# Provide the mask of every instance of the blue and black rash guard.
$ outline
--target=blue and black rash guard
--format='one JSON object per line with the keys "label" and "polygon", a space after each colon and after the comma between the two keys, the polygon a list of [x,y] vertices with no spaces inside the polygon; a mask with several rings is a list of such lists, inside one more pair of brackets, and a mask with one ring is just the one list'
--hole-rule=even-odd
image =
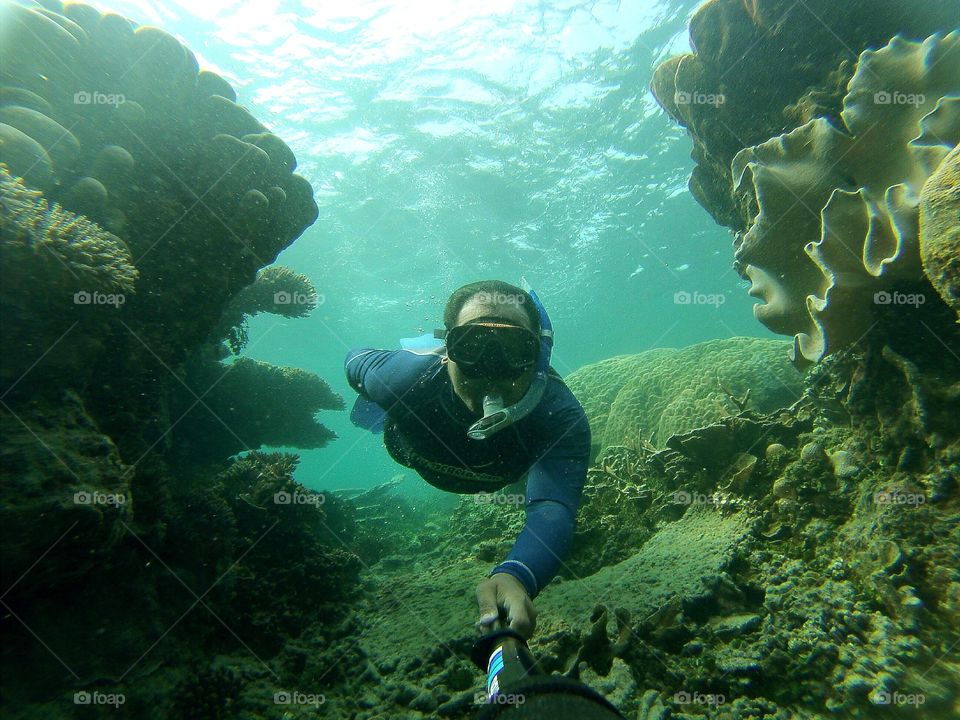
{"label": "blue and black rash guard", "polygon": [[477,419],[456,395],[440,354],[420,354],[407,350],[353,349],[347,354],[345,365],[348,382],[359,394],[383,408],[412,448],[428,460],[518,480],[526,474],[525,524],[506,560],[494,567],[490,574],[507,573],[517,578],[533,599],[552,579],[571,549],[576,515],[586,477],[591,437],[584,410],[557,373],[551,369],[544,395],[534,410],[511,426],[484,440],[468,439],[466,429]]}

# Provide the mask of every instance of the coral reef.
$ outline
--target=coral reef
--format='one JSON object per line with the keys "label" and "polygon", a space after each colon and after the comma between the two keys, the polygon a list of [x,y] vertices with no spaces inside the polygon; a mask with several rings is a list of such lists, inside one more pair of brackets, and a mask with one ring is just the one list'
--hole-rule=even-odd
{"label": "coral reef", "polygon": [[565,564],[563,575],[577,577],[589,575],[602,567],[620,562],[636,552],[655,531],[657,523],[666,519],[676,519],[678,506],[670,503],[659,475],[649,471],[647,463],[652,452],[644,447],[639,449],[623,446],[612,446],[605,449],[593,467],[589,468],[577,520],[576,536],[571,556]]}
{"label": "coral reef", "polygon": [[[230,85],[214,73],[199,70],[195,56],[170,34],[79,3],[44,2],[5,5],[0,60],[0,245],[3,360],[2,456],[3,580],[2,713],[11,717],[117,714],[113,706],[78,707],[73,692],[123,694],[130,717],[228,717],[245,702],[248,679],[279,684],[293,677],[286,645],[305,632],[320,636],[342,623],[345,601],[357,587],[357,559],[327,528],[348,525],[349,510],[339,501],[323,504],[293,480],[294,456],[251,455],[227,468],[231,454],[268,443],[321,448],[335,436],[313,416],[318,409],[342,409],[342,400],[314,374],[243,359],[226,366],[218,326],[232,300],[318,217],[310,182],[296,174],[293,151],[241,107]],[[244,300],[243,313],[269,310],[300,318],[318,302],[308,280],[283,269],[271,269]],[[206,667],[219,654],[232,654],[231,667],[253,659],[254,672],[244,672],[242,687],[219,669],[184,682],[182,668]],[[271,284],[280,292],[310,292],[303,302],[263,304],[256,294]],[[306,506],[278,502],[284,495],[307,499]],[[178,686],[184,694],[176,708],[170,691]]]}
{"label": "coral reef", "polygon": [[[700,7],[689,23],[693,53],[667,59],[656,70],[650,87],[663,108],[691,133],[696,164],[690,183],[691,194],[721,223],[735,231],[735,269],[751,283],[750,294],[764,301],[755,306],[755,316],[774,332],[795,336],[791,359],[801,368],[861,339],[877,322],[876,305],[927,296],[918,253],[918,197],[925,181],[960,138],[960,54],[955,16],[942,3],[926,2],[909,13],[892,1],[874,4],[867,19],[852,6],[813,1],[798,7],[771,1],[711,0]],[[954,281],[940,275],[938,288]],[[954,272],[943,261],[938,271]]]}
{"label": "coral reef", "polygon": [[188,677],[174,692],[175,699],[171,716],[176,720],[225,720],[236,716],[236,704],[244,682],[231,668],[223,666],[212,666],[198,670],[192,677]]}
{"label": "coral reef", "polygon": [[[222,606],[225,615],[234,619],[233,629],[253,648],[270,656],[278,652],[289,637],[297,637],[313,623],[330,621],[342,614],[342,603],[351,594],[359,567],[356,556],[344,547],[342,539],[330,529],[331,516],[343,512],[336,502],[327,509],[327,494],[309,491],[291,477],[298,457],[286,454],[253,452],[235,462],[221,475],[220,483],[237,522],[237,548],[250,549],[237,559],[228,582],[213,593],[213,603]],[[305,618],[302,611],[310,607],[309,617]]]}
{"label": "coral reef", "polygon": [[737,497],[749,498],[769,492],[768,482],[783,468],[783,457],[768,447],[783,448],[812,427],[813,413],[808,400],[802,398],[787,409],[766,416],[745,410],[710,425],[669,436],[662,451],[641,440],[631,446],[608,446],[589,470],[578,520],[575,550],[566,565],[567,575],[580,576],[591,574],[601,567],[619,562],[637,551],[661,524],[678,520],[694,498],[703,497],[719,503],[738,502]]}
{"label": "coral reef", "polygon": [[[558,578],[538,599],[538,632],[530,646],[542,670],[580,678],[615,702],[625,716],[647,719],[816,718],[834,714],[852,717],[952,717],[960,701],[957,619],[960,614],[960,571],[957,566],[960,433],[955,414],[960,398],[960,361],[936,343],[914,343],[910,327],[888,323],[857,349],[834,352],[803,378],[799,400],[764,414],[736,402],[715,422],[671,435],[659,449],[640,437],[605,449],[588,473],[574,551]],[[362,631],[351,654],[365,668],[359,678],[345,678],[329,706],[331,714],[356,712],[345,699],[361,697],[359,719],[402,713],[415,717],[472,718],[483,676],[464,661],[472,638],[466,625],[475,610],[466,592],[485,569],[485,543],[497,543],[499,526],[510,519],[464,504],[455,516],[432,521],[422,532],[426,547],[408,545],[366,575],[371,597],[360,606]],[[598,364],[598,413],[608,412],[624,357]],[[952,312],[942,305],[936,327],[947,327],[944,345],[960,342]],[[589,387],[590,373],[581,373],[581,388]],[[491,524],[489,534],[471,517]],[[429,633],[417,619],[429,617]],[[615,409],[606,424],[619,422]]]}
{"label": "coral reef", "polygon": [[740,402],[746,402],[751,409],[767,412],[790,405],[799,398],[802,391],[802,377],[785,360],[782,342],[752,338],[733,338],[706,342],[678,350],[658,349],[632,356],[624,356],[585,366],[570,374],[566,381],[583,406],[591,425],[595,448],[594,457],[605,447],[634,444],[640,439],[662,448],[670,435],[698,427],[736,412]]}
{"label": "coral reef", "polygon": [[[316,219],[318,211],[309,182],[295,173],[296,159],[290,149],[238,103],[230,85],[214,73],[199,70],[195,56],[170,34],[82,4],[47,0],[36,8],[10,5],[6,12],[7,41],[0,50],[0,124],[1,160],[31,188],[42,191],[46,200],[87,218],[124,241],[139,275],[134,296],[128,298],[97,334],[105,351],[89,361],[105,376],[126,378],[124,383],[100,383],[86,388],[89,409],[125,453],[141,454],[156,443],[159,432],[130,418],[154,416],[174,380],[172,374],[212,333],[230,300]],[[41,363],[18,389],[25,394],[43,386],[48,366]],[[11,374],[20,375],[48,346],[37,347]],[[40,319],[57,325],[56,314]]]}
{"label": "coral reef", "polygon": [[920,195],[920,252],[926,276],[945,302],[960,315],[960,144],[950,153],[926,182]]}

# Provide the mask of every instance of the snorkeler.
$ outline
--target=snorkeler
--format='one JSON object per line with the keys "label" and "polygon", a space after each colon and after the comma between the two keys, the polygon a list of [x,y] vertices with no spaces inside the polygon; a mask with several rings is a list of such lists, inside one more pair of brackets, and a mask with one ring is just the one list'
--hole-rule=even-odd
{"label": "snorkeler", "polygon": [[417,471],[432,486],[455,493],[493,492],[526,478],[525,523],[508,557],[494,568],[476,590],[482,629],[503,617],[515,631],[528,639],[534,632],[537,614],[531,600],[548,584],[571,549],[576,514],[586,476],[591,436],[584,410],[549,363],[553,340],[551,323],[536,294],[500,281],[481,281],[461,287],[450,296],[444,311],[444,328],[433,334],[445,343],[428,338],[398,350],[354,349],[344,360],[348,383],[360,394],[351,417],[356,424],[377,432],[382,426],[385,446],[394,460]]}

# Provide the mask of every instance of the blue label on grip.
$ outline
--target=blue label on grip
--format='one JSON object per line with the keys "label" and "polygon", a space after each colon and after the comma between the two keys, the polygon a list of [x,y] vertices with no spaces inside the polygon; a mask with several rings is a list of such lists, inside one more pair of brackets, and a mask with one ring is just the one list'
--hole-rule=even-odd
{"label": "blue label on grip", "polygon": [[503,659],[503,647],[501,644],[491,655],[488,664],[487,690],[488,700],[499,692],[499,684],[498,677],[504,666]]}

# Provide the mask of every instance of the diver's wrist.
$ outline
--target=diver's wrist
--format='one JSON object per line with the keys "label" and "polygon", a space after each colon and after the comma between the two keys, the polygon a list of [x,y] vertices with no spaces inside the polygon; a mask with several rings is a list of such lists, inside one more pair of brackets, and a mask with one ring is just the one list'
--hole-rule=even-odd
{"label": "diver's wrist", "polygon": [[496,574],[506,574],[516,579],[526,591],[528,596],[532,599],[538,594],[539,589],[536,577],[529,567],[520,561],[516,560],[506,560],[495,567],[489,572],[488,578]]}

